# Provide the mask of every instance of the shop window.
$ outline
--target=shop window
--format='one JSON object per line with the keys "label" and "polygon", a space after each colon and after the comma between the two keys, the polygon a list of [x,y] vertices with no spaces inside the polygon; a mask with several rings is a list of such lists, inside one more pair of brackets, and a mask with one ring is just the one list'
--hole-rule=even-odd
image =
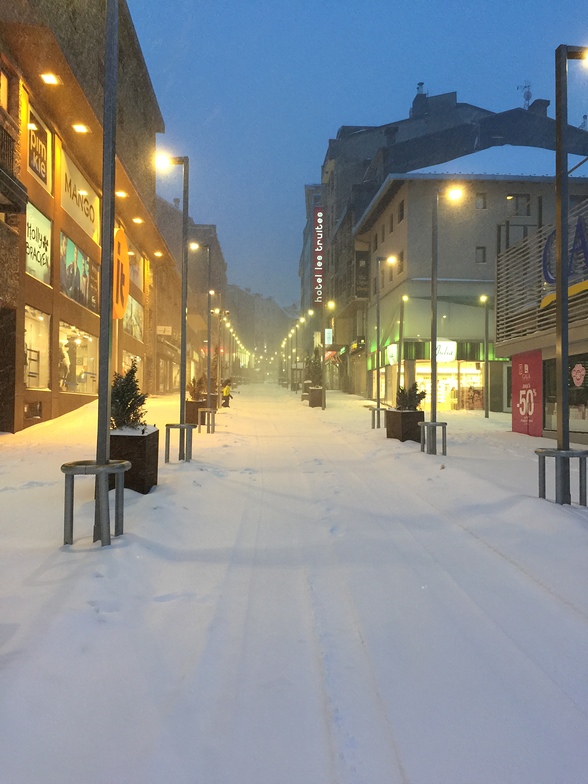
{"label": "shop window", "polygon": [[131,244],[129,244],[129,258],[130,280],[134,284],[142,291],[144,290],[145,260],[143,256],[137,248]]}
{"label": "shop window", "polygon": [[8,78],[4,71],[0,70],[0,107],[8,112]]}
{"label": "shop window", "polygon": [[510,217],[516,216],[523,217],[527,217],[531,215],[531,201],[530,194],[507,194],[507,215]]}
{"label": "shop window", "polygon": [[99,343],[97,338],[84,332],[77,328],[64,322],[60,322],[59,329],[59,354],[58,363],[60,387],[61,391],[70,393],[97,394]]}
{"label": "shop window", "polygon": [[24,419],[27,420],[42,420],[42,401],[25,401],[23,408]]}
{"label": "shop window", "polygon": [[405,201],[403,200],[399,203],[398,210],[398,223],[400,223],[404,220],[405,214]]}
{"label": "shop window", "polygon": [[50,316],[25,304],[24,362],[24,383],[27,388],[49,388],[50,370],[49,352],[50,332]]}
{"label": "shop window", "polygon": [[133,297],[129,296],[125,313],[123,319],[123,330],[138,340],[143,341],[144,317],[144,310],[142,305],[136,301]]}
{"label": "shop window", "polygon": [[26,211],[26,272],[46,284],[51,285],[51,246],[52,222],[47,218],[29,202]]}
{"label": "shop window", "polygon": [[95,313],[99,312],[99,266],[95,263],[85,254],[62,232],[60,236],[60,289],[63,294]]}

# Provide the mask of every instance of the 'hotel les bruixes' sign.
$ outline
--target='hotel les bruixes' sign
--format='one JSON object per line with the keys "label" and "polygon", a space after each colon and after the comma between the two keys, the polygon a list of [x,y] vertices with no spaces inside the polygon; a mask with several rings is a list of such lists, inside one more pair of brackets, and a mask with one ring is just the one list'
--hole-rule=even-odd
{"label": "'hotel les bruixes' sign", "polygon": [[324,256],[324,209],[317,206],[314,210],[313,239],[313,261],[312,302],[314,307],[322,306],[323,302]]}

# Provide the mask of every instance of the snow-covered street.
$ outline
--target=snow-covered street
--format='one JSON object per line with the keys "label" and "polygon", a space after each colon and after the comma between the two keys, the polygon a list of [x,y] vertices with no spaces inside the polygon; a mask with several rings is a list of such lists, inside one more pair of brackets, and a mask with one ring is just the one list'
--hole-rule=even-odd
{"label": "snow-covered street", "polygon": [[[508,414],[448,413],[448,456],[421,454],[419,444],[385,439],[385,430],[371,430],[367,400],[330,391],[326,410],[308,408],[294,393],[270,384],[244,386],[235,392],[231,409],[218,412],[216,433],[195,435],[193,463],[178,463],[176,442],[170,464],[163,464],[164,423],[177,421],[177,398],[149,398],[147,420],[161,427],[159,485],[146,497],[125,490],[125,534],[106,549],[92,543],[93,482],[77,478],[73,546],[63,546],[63,462],[94,457],[96,404],[14,435],[0,434],[0,694],[0,784],[584,784],[588,778],[588,511],[580,506],[563,507],[538,499],[535,447],[554,443],[511,433]],[[577,500],[577,466],[573,466],[573,500]],[[553,497],[553,477],[548,473],[548,497]]]}

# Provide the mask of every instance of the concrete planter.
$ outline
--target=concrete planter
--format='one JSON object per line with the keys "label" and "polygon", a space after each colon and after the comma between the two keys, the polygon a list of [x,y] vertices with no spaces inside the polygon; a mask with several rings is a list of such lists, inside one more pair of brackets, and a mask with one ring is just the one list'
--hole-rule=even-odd
{"label": "concrete planter", "polygon": [[194,424],[198,424],[198,412],[200,408],[206,408],[206,400],[200,400],[196,401],[192,400],[186,400],[185,413],[185,417],[186,423]]}
{"label": "concrete planter", "polygon": [[[125,475],[125,487],[136,491],[142,494],[147,494],[158,481],[158,449],[159,429],[150,427],[145,434],[141,434],[141,430],[130,432],[122,430],[110,432],[110,459],[122,459],[130,461],[132,467]],[[114,488],[114,475],[111,479]]]}
{"label": "concrete planter", "polygon": [[309,387],[308,394],[309,407],[322,407],[323,392],[322,388],[313,387]]}
{"label": "concrete planter", "polygon": [[394,438],[403,442],[409,440],[420,443],[421,438],[418,423],[424,421],[424,412],[419,410],[404,410],[390,409],[385,412],[386,434],[387,438]]}

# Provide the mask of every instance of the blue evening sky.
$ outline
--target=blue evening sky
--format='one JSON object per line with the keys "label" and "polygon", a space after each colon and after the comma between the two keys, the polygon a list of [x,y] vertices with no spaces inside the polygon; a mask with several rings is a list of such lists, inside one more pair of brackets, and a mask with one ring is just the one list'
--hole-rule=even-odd
{"label": "blue evening sky", "polygon": [[[328,142],[342,125],[379,125],[407,117],[419,80],[431,95],[457,90],[458,99],[498,112],[524,104],[520,86],[529,80],[533,97],[551,99],[549,114],[554,117],[554,52],[558,44],[588,45],[588,18],[585,5],[577,0],[495,0],[491,3],[467,3],[454,0],[421,0],[386,2],[379,0],[272,0],[127,0],[167,128],[158,145],[172,154],[190,156],[190,214],[197,223],[215,223],[228,266],[229,281],[287,305],[299,300],[298,267],[305,216],[304,185],[319,182]],[[569,123],[579,126],[588,110],[588,69],[573,61],[569,70]],[[181,172],[159,179],[160,193],[170,200],[181,195]]]}

